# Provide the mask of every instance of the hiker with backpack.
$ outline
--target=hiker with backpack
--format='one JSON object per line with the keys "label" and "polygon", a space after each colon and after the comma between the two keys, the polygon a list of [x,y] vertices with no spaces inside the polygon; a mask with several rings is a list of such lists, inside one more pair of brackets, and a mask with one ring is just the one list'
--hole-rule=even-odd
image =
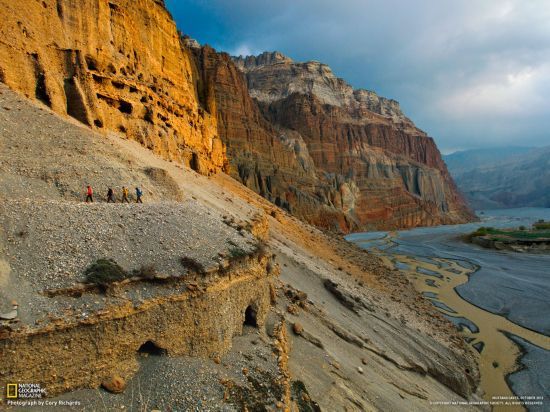
{"label": "hiker with backpack", "polygon": [[129,191],[127,187],[123,186],[122,189],[122,203],[127,202],[125,203],[130,203],[129,201],[128,194],[129,196]]}
{"label": "hiker with backpack", "polygon": [[87,186],[86,197],[86,203],[91,202],[93,203],[93,190],[91,186],[89,185]]}
{"label": "hiker with backpack", "polygon": [[108,188],[107,197],[107,203],[115,203],[114,194],[114,192],[112,188]]}
{"label": "hiker with backpack", "polygon": [[136,192],[136,203],[143,203],[142,198],[143,194],[142,190],[138,187],[137,186],[135,190]]}

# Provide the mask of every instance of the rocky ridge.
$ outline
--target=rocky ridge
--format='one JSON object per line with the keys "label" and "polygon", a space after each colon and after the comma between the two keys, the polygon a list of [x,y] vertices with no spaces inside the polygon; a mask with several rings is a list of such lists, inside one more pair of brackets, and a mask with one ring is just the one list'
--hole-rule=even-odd
{"label": "rocky ridge", "polygon": [[232,58],[238,68],[246,74],[249,89],[252,97],[263,103],[270,103],[287,98],[294,93],[307,94],[314,94],[322,104],[348,108],[358,111],[367,111],[391,118],[394,123],[406,123],[411,126],[415,125],[404,115],[397,101],[378,96],[375,92],[363,89],[354,90],[344,79],[336,77],[329,66],[317,61],[311,61],[303,63],[295,62],[290,58],[281,53],[282,52],[265,52],[257,56],[237,57]]}
{"label": "rocky ridge", "polygon": [[473,217],[452,181],[434,141],[404,116],[397,102],[379,97],[365,90],[355,90],[343,80],[337,78],[327,66],[317,62],[298,63],[278,52],[246,57],[231,58],[208,47],[194,47],[193,52],[216,100],[220,135],[228,147],[232,175],[264,197],[309,222],[325,228],[347,231],[377,228],[394,228],[464,222]]}

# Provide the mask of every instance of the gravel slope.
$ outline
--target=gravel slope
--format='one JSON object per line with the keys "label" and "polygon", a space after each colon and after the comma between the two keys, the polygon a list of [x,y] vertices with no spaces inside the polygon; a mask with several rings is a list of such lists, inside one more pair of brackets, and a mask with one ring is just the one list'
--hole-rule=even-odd
{"label": "gravel slope", "polygon": [[[158,270],[173,276],[186,276],[177,259],[188,253],[206,266],[219,264],[220,253],[225,254],[236,244],[243,249],[252,248],[250,235],[237,228],[247,224],[259,213],[265,213],[270,226],[271,245],[278,255],[283,281],[310,294],[311,308],[292,316],[286,309],[285,287],[280,284],[275,315],[302,323],[307,333],[322,340],[323,350],[297,335],[291,338],[290,370],[304,383],[327,410],[394,410],[410,404],[412,410],[430,410],[429,401],[460,399],[444,382],[448,372],[459,377],[464,365],[473,365],[473,360],[454,335],[448,324],[437,317],[397,272],[391,272],[375,257],[355,250],[340,239],[330,237],[288,215],[225,175],[205,177],[159,158],[136,143],[112,135],[100,136],[68,119],[63,119],[0,86],[0,311],[9,308],[11,298],[21,302],[21,320],[30,323],[46,310],[61,310],[64,301],[46,298],[38,293],[46,288],[66,287],[82,280],[82,271],[93,259],[113,256],[127,271],[153,262]],[[183,382],[198,380],[197,369],[202,367],[210,383],[218,367],[212,362],[190,361],[187,368],[183,360],[162,359],[158,362],[145,367],[135,377],[136,381],[154,379],[158,393],[167,393],[173,388],[172,379]],[[84,186],[89,183],[101,193],[109,187],[143,185],[146,195],[144,205],[83,204]],[[377,317],[351,312],[321,286],[328,277],[347,291],[372,305]],[[80,397],[94,407],[105,401],[105,409],[130,405],[126,393],[118,398],[100,391],[66,394],[66,398]],[[413,368],[419,357],[430,355],[425,352],[427,345],[433,345],[443,374],[439,381]],[[235,347],[233,365],[246,364],[248,369],[270,369],[259,361],[244,356],[245,350]],[[205,409],[218,410],[220,388],[213,383],[197,397],[206,397]],[[351,344],[331,329],[331,324],[353,336],[359,336],[373,342],[374,350]],[[264,343],[256,345],[263,351],[269,350],[269,337],[261,330]],[[407,339],[398,340],[400,327],[406,328]],[[358,365],[369,371],[359,377]],[[254,391],[254,385],[248,380],[242,384]],[[85,304],[103,306],[102,300]],[[369,358],[367,365],[361,366],[363,357]],[[237,337],[235,344],[247,346]],[[336,362],[342,369],[329,365]]]}

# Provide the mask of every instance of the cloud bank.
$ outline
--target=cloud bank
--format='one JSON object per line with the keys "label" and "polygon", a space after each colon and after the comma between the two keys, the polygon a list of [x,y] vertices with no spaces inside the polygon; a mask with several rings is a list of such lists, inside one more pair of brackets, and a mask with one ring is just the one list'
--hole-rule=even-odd
{"label": "cloud bank", "polygon": [[459,149],[513,145],[550,146],[550,12],[550,3],[546,0],[418,0],[414,1],[388,0],[280,0],[276,2],[264,0],[165,0],[182,31],[202,42],[234,54],[256,54],[265,50],[278,50],[298,61],[318,60],[330,65],[337,75],[359,88],[366,88],[399,101],[407,115],[434,138],[444,153]]}

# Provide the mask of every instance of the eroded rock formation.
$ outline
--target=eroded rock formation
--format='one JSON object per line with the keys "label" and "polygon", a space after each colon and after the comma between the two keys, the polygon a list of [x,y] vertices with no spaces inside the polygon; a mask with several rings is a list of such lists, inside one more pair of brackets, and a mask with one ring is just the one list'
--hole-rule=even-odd
{"label": "eroded rock formation", "polygon": [[13,2],[1,0],[3,21],[0,27],[0,81],[30,97],[41,101],[59,113],[68,115],[97,130],[114,131],[137,141],[167,159],[185,163],[205,175],[228,169],[228,157],[231,163],[230,173],[259,194],[303,219],[322,227],[347,231],[375,228],[396,228],[462,222],[472,217],[448,173],[434,142],[402,113],[398,103],[365,90],[356,90],[333,74],[329,67],[318,62],[296,63],[280,53],[265,53],[259,57],[234,58],[182,37],[162,1],[158,0],[55,0]]}
{"label": "eroded rock formation", "polygon": [[216,119],[200,104],[195,87],[197,83],[196,74],[191,59],[180,43],[180,36],[170,15],[160,0],[84,0],[76,2],[68,0],[18,1],[1,0],[2,15],[0,51],[0,81],[30,97],[40,100],[57,112],[70,115],[85,124],[97,129],[117,131],[141,143],[163,157],[186,163],[205,175],[223,168],[226,160],[224,147],[217,134]]}
{"label": "eroded rock formation", "polygon": [[[318,62],[296,63],[279,52],[234,59],[235,64],[245,74],[247,86],[265,116],[275,127],[274,140],[288,141],[290,135],[295,143],[293,149],[305,162],[314,178],[314,185],[304,186],[298,177],[282,190],[284,194],[277,194],[297,214],[318,225],[331,227],[336,221],[343,230],[367,228],[390,228],[463,222],[472,216],[455,186],[433,140],[420,130],[404,115],[396,101],[377,96],[374,92],[354,89],[343,80],[336,77],[328,66]],[[262,157],[262,147],[255,147],[253,151]]]}
{"label": "eroded rock formation", "polygon": [[187,356],[210,357],[223,355],[229,351],[234,336],[242,333],[246,309],[251,306],[258,325],[262,325],[270,305],[269,297],[270,281],[265,269],[266,259],[259,263],[254,257],[223,274],[223,278],[214,285],[205,286],[198,291],[182,282],[160,285],[146,285],[152,298],[139,299],[134,296],[144,285],[129,285],[118,292],[137,300],[118,305],[114,303],[102,310],[93,311],[84,319],[73,320],[70,315],[42,327],[0,338],[0,357],[2,361],[2,381],[38,381],[47,388],[50,396],[83,387],[98,387],[103,380],[114,374],[120,374],[129,379],[138,369],[137,352],[145,345],[151,345],[173,356]]}

